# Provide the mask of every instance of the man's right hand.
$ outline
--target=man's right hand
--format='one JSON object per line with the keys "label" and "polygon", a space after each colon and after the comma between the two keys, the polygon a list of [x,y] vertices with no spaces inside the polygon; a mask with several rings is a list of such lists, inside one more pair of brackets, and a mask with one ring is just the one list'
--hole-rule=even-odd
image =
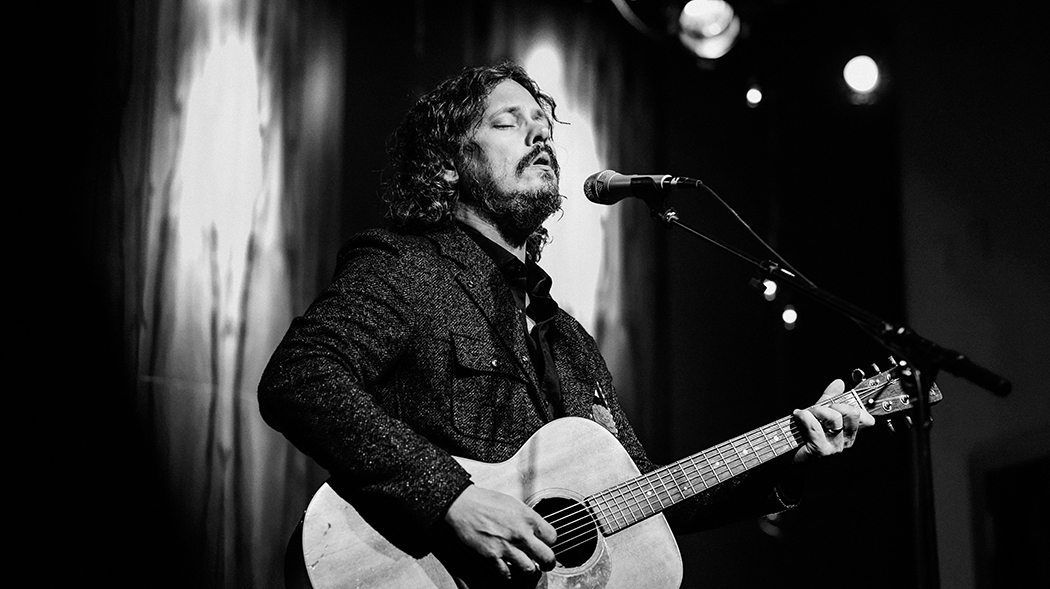
{"label": "man's right hand", "polygon": [[451,505],[445,516],[445,520],[462,542],[492,564],[502,577],[510,579],[517,574],[538,575],[540,570],[552,570],[555,565],[555,556],[551,548],[556,540],[556,530],[531,508],[511,496],[470,484]]}

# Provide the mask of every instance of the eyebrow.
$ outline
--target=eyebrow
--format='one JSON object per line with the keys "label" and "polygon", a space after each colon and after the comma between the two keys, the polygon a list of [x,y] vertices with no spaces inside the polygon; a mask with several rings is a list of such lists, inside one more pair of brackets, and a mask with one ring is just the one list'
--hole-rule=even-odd
{"label": "eyebrow", "polygon": [[[485,117],[490,120],[500,115],[507,113],[518,115],[525,114],[525,109],[520,106],[515,105],[502,108]],[[537,108],[532,114],[535,118],[538,112],[538,118],[550,124],[551,120],[546,111],[541,108]]]}

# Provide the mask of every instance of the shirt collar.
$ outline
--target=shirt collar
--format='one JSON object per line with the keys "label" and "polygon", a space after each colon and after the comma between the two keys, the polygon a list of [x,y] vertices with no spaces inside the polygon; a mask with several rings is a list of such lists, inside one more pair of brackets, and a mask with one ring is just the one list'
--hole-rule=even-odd
{"label": "shirt collar", "polygon": [[475,228],[464,223],[457,224],[493,261],[509,286],[528,293],[533,305],[538,305],[539,314],[545,316],[552,316],[557,309],[557,304],[550,296],[552,281],[549,275],[537,264],[530,259],[523,263],[511,252],[502,246],[485,236]]}

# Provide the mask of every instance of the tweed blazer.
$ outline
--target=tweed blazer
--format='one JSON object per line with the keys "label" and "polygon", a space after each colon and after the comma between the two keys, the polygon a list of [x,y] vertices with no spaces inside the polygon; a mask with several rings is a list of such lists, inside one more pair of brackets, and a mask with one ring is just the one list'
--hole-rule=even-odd
{"label": "tweed blazer", "polygon": [[[264,372],[259,389],[260,409],[265,420],[359,496],[379,501],[408,526],[431,527],[471,480],[452,455],[489,462],[506,460],[550,418],[531,359],[513,295],[491,258],[456,226],[429,233],[411,236],[376,229],[351,238],[340,251],[335,278],[303,315],[295,319]],[[574,318],[559,310],[548,332],[548,342],[559,374],[566,415],[593,418],[615,434],[643,473],[657,467],[648,459],[618,403],[611,376],[594,341]],[[778,510],[786,507],[766,480],[722,502],[709,493],[678,517],[694,521],[707,504],[722,503],[716,511],[729,518]]]}

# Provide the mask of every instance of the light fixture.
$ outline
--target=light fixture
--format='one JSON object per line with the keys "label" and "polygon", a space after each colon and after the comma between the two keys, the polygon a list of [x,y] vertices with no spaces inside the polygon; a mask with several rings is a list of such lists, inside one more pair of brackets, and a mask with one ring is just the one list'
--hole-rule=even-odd
{"label": "light fixture", "polygon": [[756,83],[750,86],[745,95],[748,106],[751,108],[757,107],[762,100],[763,96],[760,88]]}
{"label": "light fixture", "polygon": [[707,59],[716,59],[726,54],[734,45],[740,32],[741,24],[732,7],[723,0],[690,0],[683,8],[679,18],[679,40],[699,57]]}
{"label": "light fixture", "polygon": [[880,82],[880,73],[878,64],[870,57],[866,55],[858,55],[850,60],[843,68],[843,79],[852,92],[852,101],[856,104],[867,104],[872,103]]}
{"label": "light fixture", "polygon": [[772,301],[776,298],[776,294],[778,289],[777,283],[770,279],[766,279],[762,281],[763,289],[763,297],[768,301]]}

